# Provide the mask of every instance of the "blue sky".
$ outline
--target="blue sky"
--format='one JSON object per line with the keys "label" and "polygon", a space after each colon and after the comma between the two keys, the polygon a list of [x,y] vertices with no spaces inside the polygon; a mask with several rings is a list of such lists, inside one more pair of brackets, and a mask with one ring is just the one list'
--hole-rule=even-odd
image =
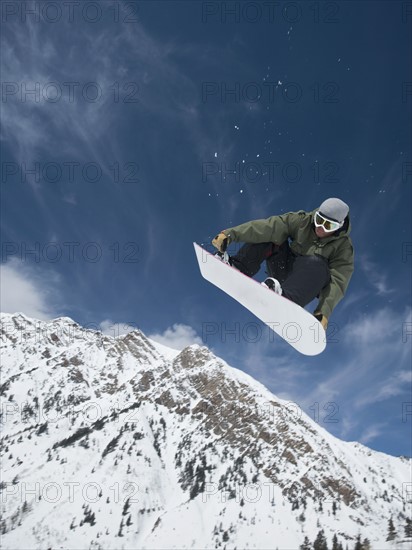
{"label": "blue sky", "polygon": [[[174,2],[85,2],[80,6],[42,2],[2,2],[2,137],[2,310],[48,318],[64,314],[82,324],[117,333],[130,324],[174,347],[203,342],[229,363],[248,372],[279,396],[296,403],[328,430],[346,440],[358,440],[375,449],[396,455],[411,455],[411,234],[411,18],[408,2]],[[347,295],[334,312],[327,350],[317,358],[301,357],[244,309],[200,277],[191,242],[207,244],[220,229],[283,212],[314,208],[329,196],[338,196],[350,205],[357,265]]]}

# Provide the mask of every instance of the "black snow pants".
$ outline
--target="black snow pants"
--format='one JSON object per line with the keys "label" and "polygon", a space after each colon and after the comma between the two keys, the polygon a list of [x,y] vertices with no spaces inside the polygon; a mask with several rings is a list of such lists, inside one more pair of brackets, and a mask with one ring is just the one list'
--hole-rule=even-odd
{"label": "black snow pants", "polygon": [[327,260],[319,255],[295,255],[291,250],[287,241],[280,246],[273,243],[244,244],[236,255],[230,257],[232,265],[245,274],[252,277],[259,271],[262,262],[266,260],[267,272],[269,276],[277,279],[281,284],[284,296],[303,307],[314,299],[330,281],[330,273]]}

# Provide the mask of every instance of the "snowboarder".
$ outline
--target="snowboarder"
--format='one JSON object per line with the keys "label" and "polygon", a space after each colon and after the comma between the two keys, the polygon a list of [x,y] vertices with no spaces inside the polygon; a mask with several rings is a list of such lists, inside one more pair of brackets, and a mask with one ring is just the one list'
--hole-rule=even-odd
{"label": "snowboarder", "polygon": [[263,283],[275,292],[282,295],[303,307],[318,296],[319,300],[314,315],[326,330],[331,313],[345,293],[354,269],[354,255],[352,242],[349,236],[350,231],[349,206],[339,198],[328,198],[315,210],[311,212],[299,211],[273,216],[266,219],[251,221],[222,231],[213,239],[212,244],[223,254],[231,242],[245,242],[236,255],[228,257],[230,264],[251,278],[259,271],[261,264],[265,259],[269,277]]}

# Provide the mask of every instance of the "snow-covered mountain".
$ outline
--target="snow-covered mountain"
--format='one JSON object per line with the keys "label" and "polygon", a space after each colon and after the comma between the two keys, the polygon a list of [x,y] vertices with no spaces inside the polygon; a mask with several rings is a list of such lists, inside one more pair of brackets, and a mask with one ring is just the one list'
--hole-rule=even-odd
{"label": "snow-covered mountain", "polygon": [[368,538],[373,549],[392,548],[387,539],[389,518],[401,536],[411,508],[411,460],[378,453],[359,444],[343,442],[323,429],[295,406],[277,398],[251,377],[225,363],[205,347],[194,345],[177,352],[156,344],[138,330],[116,339],[81,327],[66,317],[46,323],[18,315],[3,314],[1,320],[2,337],[1,368],[2,419],[1,540],[3,549],[98,549],[247,548],[270,549],[298,549],[306,536],[312,542],[322,529],[330,547],[334,534],[344,547],[353,548],[356,537]]}

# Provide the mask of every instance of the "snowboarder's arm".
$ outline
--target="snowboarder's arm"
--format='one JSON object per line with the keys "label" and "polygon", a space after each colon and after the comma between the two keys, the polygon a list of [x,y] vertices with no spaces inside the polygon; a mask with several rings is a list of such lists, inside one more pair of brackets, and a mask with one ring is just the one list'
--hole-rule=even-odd
{"label": "snowboarder's arm", "polygon": [[316,313],[320,313],[329,319],[333,310],[343,297],[345,293],[354,269],[354,254],[352,246],[349,241],[344,248],[338,251],[335,257],[329,260],[329,266],[331,278],[330,282],[321,292],[319,298],[319,303],[316,309]]}
{"label": "snowboarder's arm", "polygon": [[260,243],[267,242],[272,242],[278,244],[282,244],[289,237],[294,235],[297,228],[305,214],[302,212],[293,212],[289,213],[270,217],[266,219],[254,220],[222,231],[228,236],[230,242]]}

